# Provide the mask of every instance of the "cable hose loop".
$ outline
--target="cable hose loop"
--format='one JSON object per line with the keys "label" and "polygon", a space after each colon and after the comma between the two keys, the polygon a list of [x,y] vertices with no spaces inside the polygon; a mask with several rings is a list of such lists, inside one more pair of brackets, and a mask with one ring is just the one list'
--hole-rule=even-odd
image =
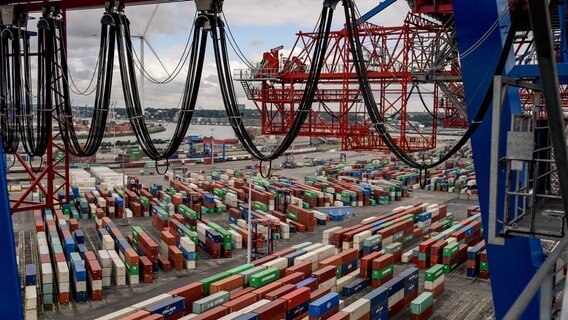
{"label": "cable hose loop", "polygon": [[159,160],[155,160],[155,168],[158,175],[163,175],[167,173],[168,171],[170,166],[169,159],[165,159],[166,163],[166,167],[165,171],[161,172],[160,172],[158,168],[159,168],[159,163],[158,165]]}

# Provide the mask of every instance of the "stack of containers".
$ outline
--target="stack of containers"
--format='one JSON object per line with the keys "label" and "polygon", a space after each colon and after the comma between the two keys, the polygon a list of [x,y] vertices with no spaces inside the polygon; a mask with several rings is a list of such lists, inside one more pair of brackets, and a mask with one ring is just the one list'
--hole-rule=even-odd
{"label": "stack of containers", "polygon": [[140,280],[144,283],[152,283],[153,279],[152,264],[148,259],[148,258],[144,256],[140,256],[139,259],[139,274]]}
{"label": "stack of containers", "polygon": [[391,254],[384,254],[372,261],[371,287],[377,288],[379,287],[393,278],[394,268],[394,256]]}
{"label": "stack of containers", "polygon": [[339,311],[339,296],[336,292],[331,292],[316,300],[311,302],[309,305],[309,315],[310,319],[327,319]]}
{"label": "stack of containers", "polygon": [[372,252],[376,252],[381,250],[382,248],[382,239],[381,235],[377,234],[367,238],[364,240],[363,249],[363,255],[367,255],[371,253]]}
{"label": "stack of containers", "polygon": [[425,271],[425,280],[424,287],[426,291],[433,293],[435,297],[440,294],[444,291],[444,265],[438,264]]}
{"label": "stack of containers", "polygon": [[97,256],[99,260],[100,265],[102,269],[102,286],[103,288],[112,286],[111,285],[111,281],[112,271],[113,262],[107,250],[98,250],[97,252]]}
{"label": "stack of containers", "polygon": [[195,243],[187,237],[181,237],[179,243],[179,248],[181,251],[183,258],[183,265],[185,269],[191,270],[196,268],[197,255]]}
{"label": "stack of containers", "polygon": [[490,273],[489,275],[488,263],[487,254],[486,250],[483,250],[480,254],[480,265],[479,278],[486,280],[489,279]]}
{"label": "stack of containers", "polygon": [[485,247],[485,242],[483,241],[473,247],[469,247],[467,253],[467,263],[466,261],[467,268],[466,273],[467,277],[474,278],[478,276],[480,269],[480,255],[482,251]]}
{"label": "stack of containers", "polygon": [[37,288],[35,284],[33,285],[25,285],[25,298],[24,302],[25,310],[25,320],[34,320],[38,319],[38,313],[37,306],[38,302],[37,295]]}
{"label": "stack of containers", "polygon": [[303,287],[295,290],[282,296],[281,299],[286,301],[286,305],[287,311],[286,319],[294,319],[303,318],[304,313],[307,313],[309,307],[311,295],[310,294],[311,291],[309,287]]}
{"label": "stack of containers", "polygon": [[54,292],[54,281],[52,266],[50,256],[50,252],[45,232],[38,232],[36,235],[37,239],[39,258],[40,262],[41,286],[42,297],[41,301],[43,305],[52,305],[54,300],[53,296]]}
{"label": "stack of containers", "polygon": [[429,319],[433,314],[433,304],[434,300],[433,298],[433,294],[428,292],[424,292],[419,296],[411,302],[410,315],[410,320],[425,320]]}
{"label": "stack of containers", "polygon": [[88,297],[87,292],[87,273],[83,261],[74,261],[72,265],[72,274],[73,282],[75,290],[75,301],[80,302],[86,302]]}
{"label": "stack of containers", "polygon": [[419,270],[416,268],[409,268],[400,273],[398,276],[399,277],[404,279],[404,297],[405,305],[407,305],[418,296],[419,278]]}
{"label": "stack of containers", "polygon": [[395,315],[404,308],[405,304],[405,279],[401,277],[397,276],[382,285],[388,292],[388,311],[389,319]]}
{"label": "stack of containers", "polygon": [[33,319],[37,319],[37,306],[38,302],[37,295],[37,283],[36,266],[33,264],[29,264],[25,266],[25,298],[24,302],[25,312],[25,320]]}
{"label": "stack of containers", "polygon": [[458,242],[451,242],[444,247],[442,261],[444,265],[444,269],[445,273],[449,273],[456,269],[457,267],[465,261],[467,254],[467,244],[461,244]]}
{"label": "stack of containers", "polygon": [[119,256],[114,250],[109,250],[108,253],[112,261],[112,276],[114,283],[118,286],[122,286],[126,285],[126,267],[123,261]]}
{"label": "stack of containers", "polygon": [[135,251],[141,256],[146,256],[152,264],[154,273],[158,271],[158,246],[150,236],[140,227],[135,226],[132,230],[132,246]]}
{"label": "stack of containers", "polygon": [[431,247],[430,252],[430,263],[428,266],[432,265],[441,264],[442,264],[443,251],[444,247],[449,243],[445,240],[438,240],[438,241],[434,243]]}
{"label": "stack of containers", "polygon": [[431,247],[438,241],[434,239],[429,239],[419,244],[418,249],[418,259],[417,264],[418,268],[419,268],[423,270],[427,269],[430,265],[430,259]]}
{"label": "stack of containers", "polygon": [[389,298],[388,291],[385,287],[380,287],[375,289],[363,297],[364,298],[370,301],[370,315],[369,319],[374,320],[381,320],[388,319],[388,306]]}
{"label": "stack of containers", "polygon": [[91,300],[95,301],[102,300],[102,269],[94,253],[90,251],[85,254],[85,265],[87,273],[88,281],[88,286],[90,290],[91,296]]}
{"label": "stack of containers", "polygon": [[159,255],[163,256],[167,256],[168,254],[168,247],[171,245],[175,245],[176,241],[175,236],[173,236],[169,231],[163,230],[165,231],[161,231],[160,235],[159,254]]}
{"label": "stack of containers", "polygon": [[384,247],[384,252],[387,254],[392,254],[395,262],[399,262],[401,261],[402,253],[402,243],[396,242],[393,243],[388,245]]}

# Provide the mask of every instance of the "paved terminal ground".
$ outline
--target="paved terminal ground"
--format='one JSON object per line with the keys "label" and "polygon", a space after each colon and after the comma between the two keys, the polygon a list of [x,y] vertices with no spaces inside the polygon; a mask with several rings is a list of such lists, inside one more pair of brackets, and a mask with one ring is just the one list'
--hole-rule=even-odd
{"label": "paved terminal ground", "polygon": [[[206,277],[246,263],[246,250],[233,250],[233,258],[213,260],[201,253],[196,270],[190,270],[165,272],[159,271],[156,275],[153,283],[119,287],[114,286],[103,289],[103,301],[57,305],[52,308],[45,308],[40,314],[40,319],[78,319],[85,320],[99,317]],[[471,279],[465,276],[465,265],[446,277],[446,290],[435,302],[435,314],[433,319],[492,319],[492,302],[489,281]],[[385,206],[355,208],[353,217],[340,222],[330,222],[325,226],[317,226],[315,232],[291,234],[290,240],[274,241],[275,251],[306,241],[321,242],[323,230],[336,226],[348,227],[358,223],[363,219],[372,216],[382,215],[391,212],[393,208],[419,202],[438,203],[447,203],[449,212],[453,212],[456,220],[465,218],[467,208],[478,204],[476,200],[461,199],[455,194],[416,190],[413,197]],[[19,248],[21,264],[37,262],[33,217],[32,213],[14,214],[14,229],[16,233],[16,241]],[[152,226],[150,218],[134,218],[129,225],[120,225],[120,221],[115,221],[125,236],[130,234],[133,225],[141,226],[158,243],[160,239],[159,232]],[[94,220],[80,220],[80,227],[85,233],[87,247],[92,250],[96,250],[98,240]],[[233,168],[238,169],[251,164],[251,160],[210,165],[199,165],[191,166],[191,171]],[[272,173],[292,178],[303,179],[304,176],[315,174],[315,167],[306,167],[294,169],[279,170]],[[167,183],[162,176],[141,176],[141,182],[146,185]],[[227,228],[229,224],[227,213],[204,216]],[[364,154],[351,152],[347,155],[359,160],[376,158],[377,154]],[[311,154],[312,158],[339,159],[339,153]],[[370,286],[362,292],[345,300],[349,304],[370,291]],[[407,264],[398,264],[395,270],[395,274],[413,265]],[[409,319],[408,311],[403,311],[393,319]],[[404,252],[414,247],[421,241],[417,239],[412,243],[405,245]],[[423,291],[424,272],[420,271],[420,292]],[[136,174],[133,169],[125,174]],[[296,156],[297,161],[301,161],[301,156]],[[277,167],[279,162],[272,164]]]}

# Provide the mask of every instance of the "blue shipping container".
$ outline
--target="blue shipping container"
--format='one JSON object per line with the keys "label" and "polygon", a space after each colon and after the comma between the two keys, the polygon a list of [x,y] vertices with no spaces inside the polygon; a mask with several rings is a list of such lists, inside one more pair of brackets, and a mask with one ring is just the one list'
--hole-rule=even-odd
{"label": "blue shipping container", "polygon": [[171,298],[155,304],[146,307],[146,311],[150,312],[152,314],[159,314],[165,317],[169,317],[180,313],[185,311],[185,297],[174,297],[176,298]]}
{"label": "blue shipping container", "polygon": [[364,296],[364,298],[369,300],[372,308],[376,307],[386,302],[388,303],[388,297],[389,299],[388,291],[386,288],[380,287],[376,289],[375,289],[369,293]]}
{"label": "blue shipping container", "polygon": [[25,267],[25,278],[26,286],[31,285],[36,285],[37,279],[36,273],[37,275],[36,265],[34,264],[27,264]]}
{"label": "blue shipping container", "polygon": [[387,289],[389,293],[389,297],[401,290],[403,290],[405,285],[404,278],[401,278],[397,276],[380,286]]}
{"label": "blue shipping container", "polygon": [[309,317],[319,318],[335,307],[339,305],[339,293],[331,292],[309,304]]}
{"label": "blue shipping container", "polygon": [[295,258],[305,254],[307,252],[304,250],[301,250],[294,252],[283,257],[287,259],[288,259],[288,267],[290,267],[294,265],[294,260]]}
{"label": "blue shipping container", "polygon": [[367,279],[359,278],[344,286],[342,291],[342,295],[348,297],[349,297],[360,291],[368,285],[368,283]]}
{"label": "blue shipping container", "polygon": [[296,318],[300,315],[308,310],[309,306],[309,301],[306,301],[306,302],[299,305],[291,310],[288,311],[286,319],[289,320],[295,319]]}
{"label": "blue shipping container", "polygon": [[298,288],[307,287],[316,282],[317,282],[317,279],[311,277],[297,283],[296,286]]}
{"label": "blue shipping container", "polygon": [[235,318],[235,320],[255,320],[259,319],[259,315],[253,312],[250,312],[245,314],[238,316],[240,317]]}

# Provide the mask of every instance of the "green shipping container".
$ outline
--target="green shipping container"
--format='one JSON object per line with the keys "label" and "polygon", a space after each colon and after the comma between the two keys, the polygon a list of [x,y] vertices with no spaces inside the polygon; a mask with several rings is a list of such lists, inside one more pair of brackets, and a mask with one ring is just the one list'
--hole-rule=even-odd
{"label": "green shipping container", "polygon": [[232,276],[233,275],[238,274],[244,271],[251,269],[255,267],[255,265],[251,263],[247,264],[245,264],[238,267],[236,267],[226,271],[228,273]]}
{"label": "green shipping container", "polygon": [[265,204],[261,202],[257,201],[253,201],[253,209],[255,210],[259,210],[267,212],[268,210],[268,206]]}
{"label": "green shipping container", "polygon": [[223,272],[218,274],[217,274],[204,279],[200,281],[203,285],[203,291],[205,294],[209,294],[209,292],[211,284],[229,277],[232,275],[227,272]]}
{"label": "green shipping container", "polygon": [[342,267],[341,265],[337,267],[336,274],[336,278],[338,279],[342,277],[343,276],[342,273]]}
{"label": "green shipping container", "polygon": [[314,191],[309,190],[305,190],[303,193],[303,195],[309,198],[313,199],[317,199],[318,195],[318,193]]}
{"label": "green shipping container", "polygon": [[433,281],[437,279],[442,275],[444,274],[444,265],[438,264],[436,264],[436,265],[427,270],[426,271],[425,276],[425,280],[428,281]]}
{"label": "green shipping container", "polygon": [[429,292],[424,292],[411,302],[411,313],[415,315],[419,315],[421,314],[431,306],[433,305],[433,294]]}
{"label": "green shipping container", "polygon": [[372,279],[380,280],[393,273],[394,271],[394,265],[392,265],[380,270],[373,270],[372,273]]}
{"label": "green shipping container", "polygon": [[275,281],[279,279],[280,275],[280,270],[276,268],[270,268],[266,270],[258,273],[251,276],[250,281],[250,286],[254,288],[259,288]]}
{"label": "green shipping container", "polygon": [[293,212],[288,210],[287,213],[288,218],[290,218],[292,220],[297,221],[298,219],[298,218],[297,214],[293,213]]}
{"label": "green shipping container", "polygon": [[445,265],[444,268],[444,273],[448,274],[455,270],[456,270],[459,265],[459,263],[457,262],[452,263],[454,264],[449,265]]}
{"label": "green shipping container", "polygon": [[458,242],[454,242],[445,246],[443,250],[443,256],[446,257],[451,257],[458,252],[459,248],[459,244]]}
{"label": "green shipping container", "polygon": [[133,275],[139,275],[139,267],[138,265],[134,265],[130,266],[125,260],[125,266],[128,273],[128,274]]}
{"label": "green shipping container", "polygon": [[488,268],[488,263],[486,262],[480,262],[480,271],[489,271]]}

